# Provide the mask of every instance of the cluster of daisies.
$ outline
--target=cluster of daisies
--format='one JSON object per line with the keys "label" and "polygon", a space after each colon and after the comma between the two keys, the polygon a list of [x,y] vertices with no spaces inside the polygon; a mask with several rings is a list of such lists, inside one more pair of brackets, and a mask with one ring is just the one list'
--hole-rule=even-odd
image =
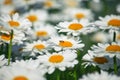
{"label": "cluster of daisies", "polygon": [[[120,80],[120,23],[120,15],[106,15],[105,17],[101,17],[100,16],[98,20],[94,20],[94,15],[90,9],[84,8],[78,4],[83,2],[80,0],[1,0],[0,5],[1,9],[0,10],[0,80],[70,80],[70,78],[65,78],[72,76],[73,80],[101,80],[99,79],[106,80]],[[93,73],[82,74],[81,76],[82,71],[80,67],[85,70],[91,66],[100,68]],[[89,37],[84,39],[84,36]],[[92,44],[91,46],[87,44]],[[85,52],[85,54],[81,54]],[[92,1],[95,2],[95,0]]]}

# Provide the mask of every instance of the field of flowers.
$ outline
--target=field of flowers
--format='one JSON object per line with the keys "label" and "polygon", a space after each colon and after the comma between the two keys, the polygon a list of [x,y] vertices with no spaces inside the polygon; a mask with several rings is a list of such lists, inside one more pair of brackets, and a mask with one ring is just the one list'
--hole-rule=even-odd
{"label": "field of flowers", "polygon": [[0,0],[0,80],[120,80],[120,0]]}

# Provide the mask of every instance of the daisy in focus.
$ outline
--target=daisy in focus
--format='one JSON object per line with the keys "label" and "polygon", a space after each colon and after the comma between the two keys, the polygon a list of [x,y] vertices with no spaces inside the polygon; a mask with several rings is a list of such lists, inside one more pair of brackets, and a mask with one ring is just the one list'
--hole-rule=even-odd
{"label": "daisy in focus", "polygon": [[114,42],[110,43],[104,43],[106,44],[98,43],[97,45],[93,45],[91,48],[94,53],[100,56],[102,56],[109,55],[107,56],[112,57],[116,56],[119,60],[120,58],[120,43],[117,43]]}
{"label": "daisy in focus", "polygon": [[96,29],[96,28],[90,26],[89,27],[90,23],[87,19],[81,19],[80,21],[74,20],[70,22],[60,22],[56,28],[60,31],[58,32],[65,32],[68,34],[66,35],[71,35],[72,33],[73,36],[77,36],[81,34],[85,34],[90,33],[97,30]]}
{"label": "daisy in focus", "polygon": [[7,58],[6,60],[4,55],[0,55],[0,68],[5,65],[7,65]]}
{"label": "daisy in focus", "polygon": [[2,22],[0,22],[6,30],[12,30],[10,29],[15,30],[19,30],[24,31],[29,28],[30,28],[31,24],[31,22],[26,18],[24,18],[20,17],[18,13],[15,13],[15,14],[11,16],[9,15],[4,15],[4,14],[0,17],[0,21]]}
{"label": "daisy in focus", "polygon": [[66,37],[68,36],[64,36],[60,35],[62,36],[54,36],[50,38],[52,39],[48,40],[52,43],[50,44],[54,46],[51,46],[57,51],[61,50],[72,49],[82,49],[84,46],[84,44],[80,42],[83,42],[80,40],[75,40],[75,39],[71,37],[71,38]]}
{"label": "daisy in focus", "polygon": [[[1,76],[0,76],[0,80],[46,80],[44,76],[44,74],[43,76],[39,70],[28,70],[27,68],[18,66],[7,66],[0,69],[0,75],[3,75]],[[4,73],[3,74],[3,72],[4,72]]]}
{"label": "daisy in focus", "polygon": [[90,65],[94,66],[98,66],[100,69],[105,70],[110,70],[108,69],[113,68],[113,59],[108,56],[99,56],[93,52],[89,50],[88,49],[88,53],[84,55],[82,59],[84,62],[83,61],[82,65],[85,65],[85,69],[87,66],[92,66]]}
{"label": "daisy in focus", "polygon": [[119,32],[120,30],[120,16],[118,15],[108,15],[104,17],[99,17],[100,20],[99,20],[94,23],[98,26],[99,26],[100,29],[102,29],[106,30],[107,29],[111,31],[109,32],[114,31],[114,32],[117,31]]}
{"label": "daisy in focus", "polygon": [[67,69],[65,68],[70,68],[75,66],[78,62],[76,59],[77,57],[76,51],[74,50],[67,50],[65,51],[59,52],[55,52],[51,54],[52,53],[47,53],[44,55],[38,56],[38,59],[42,65],[44,65],[47,69],[49,74],[52,74],[55,70],[57,67],[60,71],[64,71]]}
{"label": "daisy in focus", "polygon": [[[31,43],[25,43],[25,48],[24,46],[22,51],[25,52],[29,53],[29,54],[33,55],[38,54],[36,53],[43,54],[45,51],[46,53],[48,49],[49,50],[51,47],[47,41],[43,41],[39,40],[38,41],[34,41]],[[23,52],[24,56],[26,53],[24,54]]]}
{"label": "daisy in focus", "polygon": [[78,80],[119,80],[120,78],[120,77],[119,77],[115,75],[114,75],[107,73],[109,72],[101,71],[101,73],[99,73],[97,72],[85,75],[81,78]]}

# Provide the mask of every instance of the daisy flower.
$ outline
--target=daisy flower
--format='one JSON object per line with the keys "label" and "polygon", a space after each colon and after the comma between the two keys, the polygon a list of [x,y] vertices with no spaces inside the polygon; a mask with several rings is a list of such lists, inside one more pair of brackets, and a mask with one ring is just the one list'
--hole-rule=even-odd
{"label": "daisy flower", "polygon": [[64,5],[67,7],[78,7],[80,3],[81,0],[62,0]]}
{"label": "daisy flower", "polygon": [[26,7],[27,8],[31,5],[36,4],[34,3],[38,3],[43,0],[13,0],[13,5],[18,8],[22,7]]}
{"label": "daisy flower", "polygon": [[109,37],[108,34],[104,32],[96,32],[96,33],[92,35],[91,40],[95,42],[102,43],[110,41],[109,40],[110,35]]}
{"label": "daisy flower", "polygon": [[44,0],[43,2],[43,6],[45,9],[56,8],[60,7],[61,5],[59,2],[61,1],[51,0]]}
{"label": "daisy flower", "polygon": [[11,0],[1,0],[0,3],[1,5],[8,6],[12,6],[13,5],[13,1]]}
{"label": "daisy flower", "polygon": [[47,12],[44,10],[30,10],[30,11],[24,14],[23,16],[27,18],[28,20],[29,18],[29,21],[33,23],[37,23],[42,22],[47,20],[48,16]]}
{"label": "daisy flower", "polygon": [[9,14],[11,16],[15,14],[17,12],[14,6],[1,6],[1,13],[4,14]]}
{"label": "daisy flower", "polygon": [[[16,44],[22,44],[25,39],[26,41],[25,34],[23,32],[16,30],[14,30],[12,38],[12,41],[13,45]],[[9,43],[10,42],[11,36],[9,32],[5,31],[4,30],[0,36],[0,40],[1,39],[0,41],[4,41],[2,42]]]}
{"label": "daisy flower", "polygon": [[73,9],[69,8],[67,10],[66,8],[64,12],[66,12],[64,13],[70,16],[68,17],[71,17],[73,19],[78,19],[78,20],[82,19],[86,19],[93,20],[94,19],[92,11],[89,9],[79,8],[81,9],[77,8],[71,8]]}
{"label": "daisy flower", "polygon": [[119,77],[115,75],[110,74],[104,71],[101,71],[100,75],[98,72],[92,73],[90,75],[90,73],[86,75],[85,75],[81,78],[78,80],[119,80],[120,78],[120,77]]}
{"label": "daisy flower", "polygon": [[50,54],[52,53],[47,53],[44,55],[38,56],[38,59],[42,65],[44,65],[47,69],[49,74],[53,73],[55,70],[57,68],[62,71],[65,71],[66,68],[74,67],[74,65],[75,65],[79,62],[76,60],[77,56],[76,51],[74,50],[70,51],[72,50],[68,50],[64,51],[56,53],[57,52]]}
{"label": "daisy flower", "polygon": [[94,66],[98,66],[100,69],[105,70],[110,70],[108,69],[113,68],[113,59],[108,56],[99,56],[93,52],[89,50],[88,49],[88,53],[83,56],[82,60],[86,62],[81,63],[83,64],[81,65],[85,65],[85,68],[90,65]]}
{"label": "daisy flower", "polygon": [[27,34],[28,34],[28,38],[30,35],[30,38],[37,39],[42,39],[40,40],[45,39],[47,39],[51,37],[53,35],[57,35],[57,31],[54,27],[54,26],[47,24],[40,23],[36,25],[32,28],[34,29],[29,30]]}
{"label": "daisy flower", "polygon": [[81,34],[86,34],[92,32],[96,30],[95,28],[90,26],[89,28],[89,26],[90,24],[88,20],[86,19],[81,19],[80,21],[74,20],[70,22],[60,22],[56,28],[60,31],[58,32],[66,32],[68,35],[71,34],[74,36],[77,36]]}
{"label": "daisy flower", "polygon": [[105,29],[103,30],[107,29],[111,31],[118,31],[119,33],[120,29],[120,16],[118,15],[108,15],[104,17],[99,17],[100,20],[96,21],[95,24],[99,26],[100,29]]}
{"label": "daisy flower", "polygon": [[101,56],[108,55],[110,57],[114,57],[115,56],[120,59],[120,43],[117,43],[114,42],[110,43],[104,43],[106,44],[98,43],[97,45],[93,45],[91,48],[94,53]]}
{"label": "daisy flower", "polygon": [[31,22],[29,22],[29,20],[25,18],[22,18],[21,15],[20,17],[18,13],[16,13],[12,16],[5,14],[7,15],[3,15],[0,17],[1,23],[5,29],[9,30],[14,29],[12,30],[16,29],[14,30],[19,30],[23,31],[27,29],[31,26]]}
{"label": "daisy flower", "polygon": [[[39,40],[37,41],[33,41],[33,43],[25,43],[25,48],[24,46],[22,51],[24,52],[28,52],[32,54],[33,55],[36,53],[42,54],[48,50],[50,49],[50,47],[47,41],[43,41]],[[23,54],[24,54],[24,53],[23,52]]]}
{"label": "daisy flower", "polygon": [[50,40],[49,40],[53,46],[52,47],[57,51],[64,49],[62,50],[69,49],[81,49],[85,46],[83,45],[85,44],[81,43],[81,40],[75,40],[75,39],[71,37],[72,38],[68,38],[67,36],[53,36],[53,38],[52,36]]}
{"label": "daisy flower", "polygon": [[4,55],[0,55],[0,67],[1,67],[5,65],[7,65],[7,58],[6,60]]}
{"label": "daisy flower", "polygon": [[[44,78],[44,74],[43,76],[40,71],[36,70],[29,70],[24,67],[14,66],[7,66],[0,69],[0,75],[2,75],[0,78],[0,80],[47,80]],[[3,74],[3,72],[4,72],[4,73]]]}

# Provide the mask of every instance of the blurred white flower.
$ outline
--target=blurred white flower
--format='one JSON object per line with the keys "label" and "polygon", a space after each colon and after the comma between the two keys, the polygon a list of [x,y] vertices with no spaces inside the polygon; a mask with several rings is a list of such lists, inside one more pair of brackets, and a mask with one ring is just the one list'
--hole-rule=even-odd
{"label": "blurred white flower", "polygon": [[78,80],[119,80],[120,78],[120,77],[119,77],[115,75],[109,74],[108,72],[102,71],[101,72],[101,73],[96,72],[94,73],[90,73],[86,75],[85,75],[81,78]]}
{"label": "blurred white flower", "polygon": [[7,65],[7,58],[6,60],[4,55],[0,55],[0,68],[5,65]]}
{"label": "blurred white flower", "polygon": [[46,80],[43,74],[40,74],[42,73],[38,70],[29,70],[25,67],[17,66],[7,66],[0,69],[0,75],[3,75],[1,76],[0,76],[0,80]]}
{"label": "blurred white flower", "polygon": [[88,66],[92,66],[90,65],[94,66],[98,66],[100,69],[105,70],[110,70],[108,69],[113,68],[113,58],[111,58],[108,56],[99,56],[93,52],[89,50],[88,49],[88,53],[83,56],[82,60],[86,61],[81,64],[86,66],[84,67],[86,68]]}
{"label": "blurred white flower", "polygon": [[27,42],[26,44],[25,42],[25,45],[22,50],[23,51],[22,55],[23,54],[24,55],[27,54],[23,52],[26,52],[27,52],[31,55],[35,55],[37,53],[42,54],[51,48],[50,43],[49,45],[47,41],[43,41],[39,40],[38,41],[34,41],[31,43]]}

